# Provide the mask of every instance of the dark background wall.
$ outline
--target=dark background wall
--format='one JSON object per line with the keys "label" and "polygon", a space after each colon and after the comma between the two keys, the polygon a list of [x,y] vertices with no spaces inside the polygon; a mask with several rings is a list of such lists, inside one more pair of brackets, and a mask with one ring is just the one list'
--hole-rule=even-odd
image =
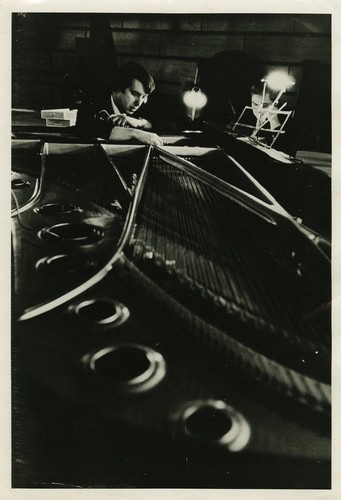
{"label": "dark background wall", "polygon": [[[108,77],[116,65],[127,60],[135,60],[145,65],[152,72],[158,89],[152,96],[174,96],[180,93],[187,82],[193,82],[199,65],[199,85],[213,56],[222,51],[230,51],[244,55],[254,60],[258,66],[259,73],[263,76],[273,69],[282,69],[295,78],[296,84],[286,93],[287,109],[298,109],[302,127],[324,130],[330,126],[331,20],[330,14],[137,14],[34,13],[14,13],[12,20],[12,107],[34,109],[61,107],[73,107],[74,90],[88,79],[92,79],[106,67]],[[304,95],[299,94],[304,87]]]}
{"label": "dark background wall", "polygon": [[[303,60],[314,60],[328,66],[331,60],[331,22],[329,15],[265,14],[180,14],[176,15],[138,14],[111,14],[98,14],[109,21],[112,37],[119,62],[134,59],[146,65],[155,78],[159,92],[178,93],[185,81],[193,81],[198,62],[206,60],[222,50],[239,50],[255,57],[264,66],[264,72],[274,68],[284,69],[295,78],[296,84],[287,98],[294,104],[301,80]],[[63,89],[67,83],[67,77],[74,72],[77,53],[90,37],[90,22],[94,15],[78,13],[56,14],[29,13],[25,14],[13,14],[13,86],[13,107],[28,107],[37,108],[53,106],[63,106]]]}

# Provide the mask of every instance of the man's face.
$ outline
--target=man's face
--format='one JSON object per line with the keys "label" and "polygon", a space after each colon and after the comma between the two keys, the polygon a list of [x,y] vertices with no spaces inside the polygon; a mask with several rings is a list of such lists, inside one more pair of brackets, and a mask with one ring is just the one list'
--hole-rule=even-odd
{"label": "man's face", "polygon": [[266,110],[272,103],[272,101],[268,93],[266,93],[265,92],[263,104],[262,101],[262,95],[260,94],[252,94],[251,99],[251,104],[253,113],[256,118],[257,118],[263,114]]}
{"label": "man's face", "polygon": [[132,84],[128,87],[122,91],[117,91],[115,97],[115,103],[120,111],[121,113],[125,113],[129,115],[134,114],[142,104],[147,102],[148,98],[148,94],[145,93],[145,89],[140,81],[136,79],[133,79]]}

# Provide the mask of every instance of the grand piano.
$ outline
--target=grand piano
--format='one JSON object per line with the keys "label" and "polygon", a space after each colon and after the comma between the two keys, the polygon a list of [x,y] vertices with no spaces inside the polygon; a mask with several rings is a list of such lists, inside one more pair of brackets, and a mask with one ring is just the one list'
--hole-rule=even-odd
{"label": "grand piano", "polygon": [[286,161],[227,133],[207,130],[200,134],[164,137],[164,147],[89,141],[64,135],[15,133],[12,140],[12,416],[13,486],[23,488],[263,488],[328,489],[331,484],[331,375],[330,176],[294,159]]}

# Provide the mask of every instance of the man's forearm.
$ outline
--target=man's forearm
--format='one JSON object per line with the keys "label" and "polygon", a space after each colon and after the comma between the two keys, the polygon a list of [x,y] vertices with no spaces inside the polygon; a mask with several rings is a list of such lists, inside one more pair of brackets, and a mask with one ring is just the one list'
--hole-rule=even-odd
{"label": "man's forearm", "polygon": [[143,118],[141,118],[127,117],[127,123],[132,127],[137,128],[143,130],[151,130],[152,128],[152,123],[147,120]]}
{"label": "man's forearm", "polygon": [[137,128],[143,130],[151,130],[152,128],[152,123],[147,120],[143,118],[137,118],[129,116],[128,117],[125,113],[121,113],[123,114],[111,115],[110,117],[112,124],[116,126]]}
{"label": "man's forearm", "polygon": [[116,141],[121,141],[119,140],[125,141],[133,139],[139,139],[136,135],[137,130],[133,128],[129,128],[125,127],[115,126],[111,131],[109,138],[109,140]]}
{"label": "man's forearm", "polygon": [[127,117],[127,123],[132,127],[137,128],[143,130],[151,130],[152,128],[152,123],[147,120],[143,118],[141,118]]}
{"label": "man's forearm", "polygon": [[146,144],[150,144],[156,146],[162,146],[162,140],[157,134],[135,128],[129,128],[117,126],[112,129],[109,138],[109,140],[117,142],[122,141],[136,140],[139,142]]}
{"label": "man's forearm", "polygon": [[151,122],[146,119],[142,118],[140,118],[141,123],[140,128],[144,130],[150,130],[152,129],[152,125]]}

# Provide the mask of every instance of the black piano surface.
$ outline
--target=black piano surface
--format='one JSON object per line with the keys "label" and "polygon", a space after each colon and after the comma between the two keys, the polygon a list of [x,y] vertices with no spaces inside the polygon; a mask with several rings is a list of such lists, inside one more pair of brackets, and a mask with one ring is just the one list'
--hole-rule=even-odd
{"label": "black piano surface", "polygon": [[331,486],[330,385],[331,372],[330,261],[330,178],[298,162],[282,163],[230,136],[205,134],[199,137],[174,137],[162,148],[130,144],[68,140],[64,137],[18,137],[12,140],[12,384],[13,396],[12,419],[13,488],[269,488],[327,489]]}

